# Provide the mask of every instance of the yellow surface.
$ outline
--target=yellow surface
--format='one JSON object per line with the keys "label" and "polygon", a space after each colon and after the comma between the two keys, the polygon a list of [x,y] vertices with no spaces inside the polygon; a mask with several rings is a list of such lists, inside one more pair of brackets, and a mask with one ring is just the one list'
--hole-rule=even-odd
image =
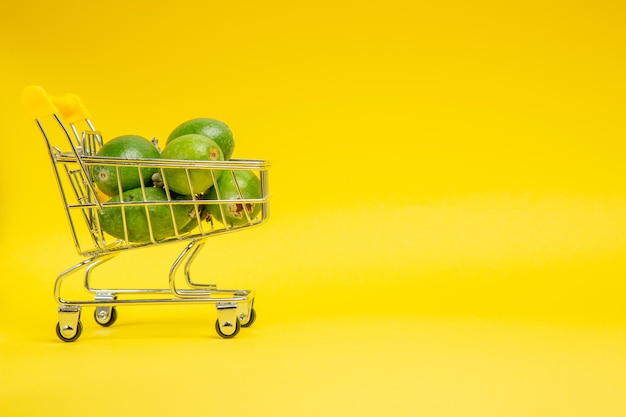
{"label": "yellow surface", "polygon": [[[371,416],[626,416],[626,284],[626,116],[625,5],[615,1],[436,2],[408,1],[225,2],[183,1],[164,6],[148,1],[62,2],[8,0],[2,3],[0,97],[2,150],[0,207],[3,283],[0,299],[0,414],[7,417],[144,415]],[[71,92],[81,97],[105,139],[128,133],[164,139],[179,122],[196,116],[226,120],[235,133],[238,157],[271,160],[272,217],[268,223],[254,230],[211,239],[195,265],[196,274],[223,286],[256,289],[257,323],[231,340],[220,340],[212,329],[216,314],[212,305],[121,307],[116,325],[101,329],[85,307],[83,336],[73,344],[60,343],[54,333],[57,317],[51,286],[58,273],[82,259],[74,252],[46,151],[35,125],[20,105],[20,90],[33,83],[58,96]],[[169,246],[125,254],[108,265],[101,279],[124,277],[137,284],[162,283],[179,247]]]}

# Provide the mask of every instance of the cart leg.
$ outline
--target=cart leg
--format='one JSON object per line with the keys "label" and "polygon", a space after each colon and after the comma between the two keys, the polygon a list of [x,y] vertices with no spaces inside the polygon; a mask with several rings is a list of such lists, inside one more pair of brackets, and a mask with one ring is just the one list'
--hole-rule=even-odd
{"label": "cart leg", "polygon": [[80,321],[80,316],[81,310],[80,306],[70,305],[58,307],[58,314],[59,320],[57,326],[57,335],[62,341],[69,342],[75,341],[80,337],[82,330],[82,325]]}
{"label": "cart leg", "polygon": [[216,305],[218,318],[216,322],[216,330],[219,335],[224,338],[231,338],[237,335],[241,327],[238,315],[238,308],[236,302],[218,302]]}
{"label": "cart leg", "polygon": [[188,258],[185,264],[184,271],[184,275],[186,279],[187,285],[191,288],[213,290],[217,290],[217,284],[198,283],[194,282],[191,278],[191,266],[198,254],[205,244],[205,240],[195,241],[195,247],[192,252],[188,256]]}
{"label": "cart leg", "polygon": [[208,292],[217,289],[217,285],[215,284],[196,283],[191,278],[191,266],[198,254],[205,244],[205,239],[198,240],[195,240],[190,243],[184,248],[175,261],[170,269],[169,280],[170,291],[180,297],[188,297],[190,294],[186,294],[184,289],[178,289],[176,279],[179,267],[184,263],[184,269],[183,274],[186,279],[187,286],[195,290],[204,290]]}

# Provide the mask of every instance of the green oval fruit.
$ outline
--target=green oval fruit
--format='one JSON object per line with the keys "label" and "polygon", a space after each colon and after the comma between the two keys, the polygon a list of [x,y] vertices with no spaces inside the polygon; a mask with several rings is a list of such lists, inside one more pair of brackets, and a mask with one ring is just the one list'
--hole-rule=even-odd
{"label": "green oval fruit", "polygon": [[223,152],[224,160],[230,160],[234,151],[235,143],[231,129],[224,122],[210,118],[195,118],[182,123],[171,132],[167,140],[166,144],[178,137],[188,134],[200,134],[208,137],[216,142]]}
{"label": "green oval fruit", "polygon": [[[252,171],[225,171],[220,177],[217,182],[216,187],[211,188],[206,195],[206,200],[218,200],[217,192],[219,189],[219,200],[250,199],[261,199],[261,187],[259,178]],[[240,226],[248,223],[248,217],[251,221],[257,216],[261,209],[261,204],[255,203],[226,203],[222,204],[209,204],[209,212],[213,218],[223,223],[228,226]],[[223,210],[224,218],[221,216]]]}
{"label": "green oval fruit", "polygon": [[[193,205],[188,205],[189,209],[188,214],[191,219],[187,224],[179,230],[179,234],[183,234],[194,231],[197,228],[199,228],[199,224],[209,220],[210,216],[207,205],[202,203],[197,203]],[[180,200],[193,200],[191,196],[178,196],[174,199]],[[212,226],[202,224],[203,231],[211,230]],[[201,195],[196,197],[196,201],[203,201],[206,197],[205,195]],[[195,207],[197,207],[197,213],[196,211]]]}
{"label": "green oval fruit", "polygon": [[[192,206],[180,204],[164,205],[151,204],[146,205],[127,206],[123,208],[125,215],[129,242],[150,242],[150,232],[146,207],[148,207],[149,218],[155,240],[162,240],[176,235],[172,218],[172,211],[179,233],[188,224],[191,219],[189,215]],[[122,207],[118,206],[109,207],[105,205],[103,213],[99,213],[100,225],[103,231],[119,239],[125,239],[124,226],[122,215]],[[145,187],[146,200],[144,200],[141,187],[123,192],[122,197],[124,202],[160,202],[167,201],[167,194],[162,188]],[[118,195],[111,198],[107,203],[114,203],[122,201]]]}
{"label": "green oval fruit", "polygon": [[[187,134],[179,137],[167,143],[161,154],[161,158],[165,159],[188,160],[211,161],[223,161],[224,159],[222,151],[215,141],[205,136],[196,134]],[[164,183],[170,190],[183,195],[191,195],[203,193],[213,185],[213,176],[218,179],[222,171],[213,171],[212,177],[210,169],[188,169],[169,168],[163,170],[165,178]],[[188,179],[187,172],[190,174]]]}
{"label": "green oval fruit", "polygon": [[[149,186],[151,176],[158,170],[143,168],[141,170],[141,176],[137,167],[119,167],[119,179],[118,172],[115,166],[105,165],[97,165],[92,167],[91,171],[93,180],[100,190],[107,195],[112,196],[119,194],[118,179],[123,191],[139,187],[143,184]],[[159,150],[147,139],[143,137],[135,135],[124,135],[115,138],[104,144],[97,152],[96,156],[110,157],[126,159],[134,159],[159,158]]]}

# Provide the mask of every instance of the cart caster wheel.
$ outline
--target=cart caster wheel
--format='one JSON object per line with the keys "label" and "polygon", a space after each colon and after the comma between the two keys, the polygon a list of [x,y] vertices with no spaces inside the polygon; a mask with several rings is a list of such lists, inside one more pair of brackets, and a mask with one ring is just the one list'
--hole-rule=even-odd
{"label": "cart caster wheel", "polygon": [[115,323],[117,319],[117,311],[115,307],[97,307],[94,313],[95,322],[104,327],[108,327]]}
{"label": "cart caster wheel", "polygon": [[72,342],[78,339],[82,332],[82,323],[78,320],[76,327],[76,329],[72,329],[71,326],[66,326],[62,330],[60,323],[57,323],[56,329],[56,333],[60,340],[67,342]]}
{"label": "cart caster wheel", "polygon": [[232,338],[236,336],[239,332],[241,328],[241,325],[238,319],[234,320],[234,324],[231,322],[226,322],[224,326],[224,331],[220,324],[220,320],[218,319],[215,324],[215,327],[217,334],[223,338]]}
{"label": "cart caster wheel", "polygon": [[253,307],[250,311],[250,313],[247,321],[241,323],[241,327],[245,327],[246,328],[252,326],[256,319],[256,313],[254,308]]}

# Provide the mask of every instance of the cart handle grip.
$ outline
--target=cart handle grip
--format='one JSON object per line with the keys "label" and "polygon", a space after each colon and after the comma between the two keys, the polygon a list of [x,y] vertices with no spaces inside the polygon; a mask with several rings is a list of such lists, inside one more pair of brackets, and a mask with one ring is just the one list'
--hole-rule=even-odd
{"label": "cart handle grip", "polygon": [[75,123],[79,121],[89,119],[89,114],[81,99],[77,96],[73,94],[65,94],[61,96],[51,96],[41,87],[32,85],[25,88],[22,92],[22,102],[26,108],[35,119],[39,119],[47,116],[58,115],[68,123]]}

